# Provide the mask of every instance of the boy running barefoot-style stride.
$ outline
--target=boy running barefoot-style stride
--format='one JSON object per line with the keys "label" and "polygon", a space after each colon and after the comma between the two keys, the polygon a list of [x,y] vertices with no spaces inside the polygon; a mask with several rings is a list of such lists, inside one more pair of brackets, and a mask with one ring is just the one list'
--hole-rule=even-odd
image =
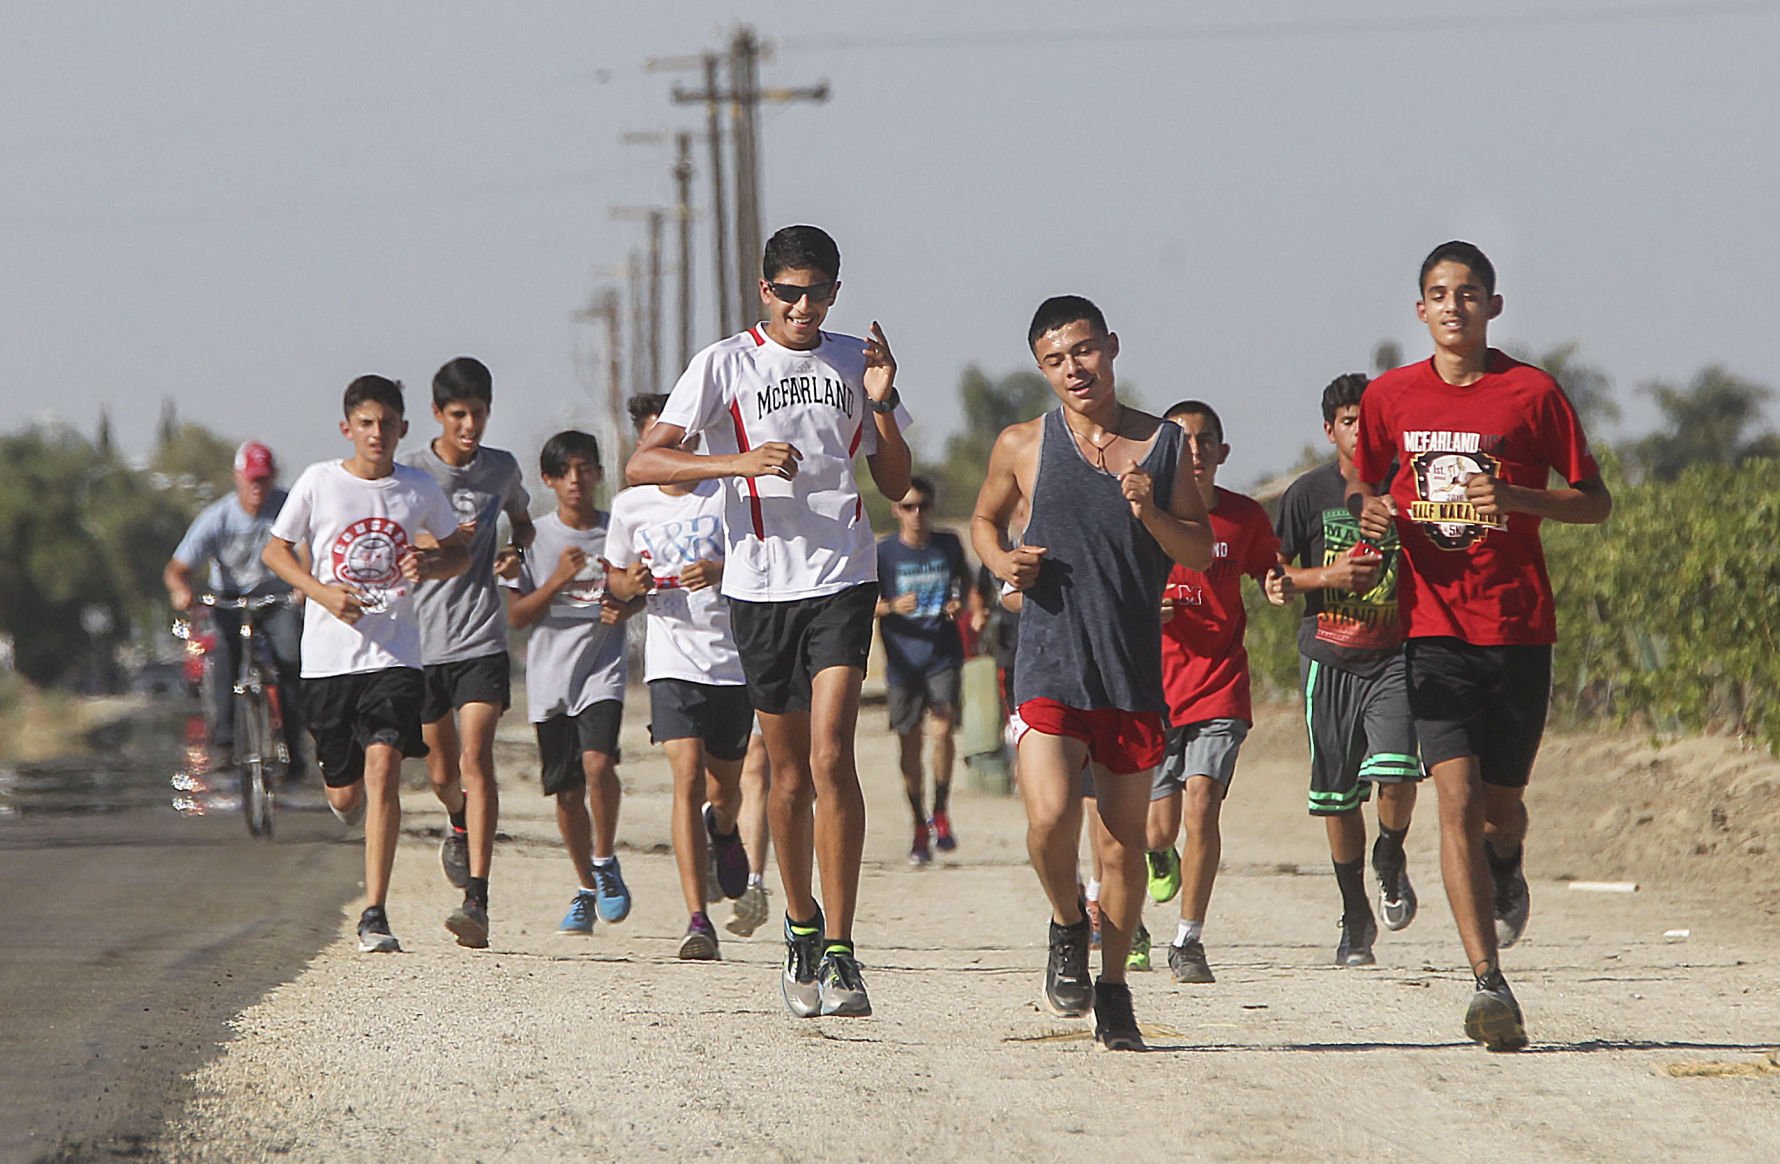
{"label": "boy running barefoot-style stride", "polygon": [[[854,477],[855,456],[865,454],[877,489],[895,501],[908,492],[910,453],[901,430],[909,422],[895,387],[896,363],[876,322],[866,340],[821,330],[839,289],[840,254],[833,240],[817,227],[792,225],[775,233],[765,246],[759,291],[768,320],[697,354],[628,464],[633,484],[686,484],[715,479],[723,482],[727,551],[722,583],[751,701],[758,713],[772,767],[771,832],[786,896],[784,1000],[794,1015],[868,1015],[871,1009],[852,939],[864,836],[865,809],[853,753],[860,689],[869,650],[877,591],[875,544]],[[813,858],[820,855],[823,911],[812,891]],[[702,454],[681,447],[687,435],[702,437]]]}
{"label": "boy running barefoot-style stride", "polygon": [[[1029,820],[1028,849],[1052,910],[1044,1000],[1053,1013],[1074,1018],[1093,1010],[1098,1047],[1139,1051],[1144,1047],[1125,980],[1126,961],[1140,917],[1145,877],[1144,840],[1152,770],[1164,754],[1161,604],[1165,579],[1173,563],[1203,570],[1212,564],[1213,539],[1202,499],[1181,463],[1183,430],[1118,400],[1112,367],[1120,346],[1096,305],[1078,296],[1060,296],[1041,303],[1028,330],[1029,347],[1061,405],[1042,417],[1004,429],[995,443],[972,520],[972,543],[984,565],[1022,594],[1015,699],[1026,730],[1019,740],[1020,779]],[[1101,975],[1091,984],[1088,977],[1090,927],[1077,878],[1083,768],[1090,763],[1097,798],[1101,861]],[[1009,549],[1009,523],[1023,497],[1031,503],[1022,545]]]}
{"label": "boy running barefoot-style stride", "polygon": [[1408,927],[1417,912],[1417,898],[1407,873],[1403,846],[1423,774],[1408,699],[1397,598],[1400,547],[1393,528],[1376,544],[1364,539],[1345,499],[1367,376],[1354,372],[1335,378],[1321,394],[1325,434],[1337,451],[1337,460],[1299,476],[1283,495],[1276,524],[1280,563],[1306,602],[1297,640],[1310,755],[1309,812],[1324,820],[1343,911],[1335,964],[1351,966],[1372,964],[1377,925],[1363,882],[1366,833],[1363,806],[1377,788],[1378,837],[1372,855],[1383,925],[1394,932]]}
{"label": "boy running barefoot-style stride", "polygon": [[[900,765],[913,818],[914,837],[909,859],[916,867],[931,863],[931,845],[950,852],[956,845],[948,814],[960,700],[963,647],[956,621],[972,582],[961,541],[954,533],[933,530],[929,516],[936,494],[931,480],[913,476],[909,493],[893,505],[899,532],[878,541],[879,596],[876,607],[886,663],[890,727],[899,739]],[[931,818],[926,811],[923,749],[931,741],[934,792]]]}
{"label": "boy running barefoot-style stride", "polygon": [[[1168,722],[1166,755],[1156,772],[1149,805],[1146,841],[1150,896],[1161,903],[1180,893],[1180,917],[1167,951],[1172,978],[1177,983],[1215,982],[1203,948],[1203,929],[1221,854],[1221,806],[1230,788],[1239,751],[1252,724],[1250,677],[1244,637],[1248,620],[1240,585],[1245,574],[1262,584],[1269,602],[1283,606],[1291,587],[1277,563],[1277,542],[1265,510],[1250,498],[1216,485],[1217,471],[1230,455],[1219,416],[1201,401],[1182,401],[1167,409],[1166,418],[1181,429],[1190,479],[1206,509],[1214,542],[1212,564],[1204,572],[1176,564],[1170,572],[1162,602],[1162,658]],[[1149,969],[1149,935],[1140,924],[1132,954],[1134,968]],[[1180,851],[1174,846],[1185,829]]]}
{"label": "boy running barefoot-style stride", "polygon": [[[1404,556],[1398,591],[1405,624],[1408,696],[1421,751],[1439,797],[1442,872],[1447,894],[1477,985],[1464,1021],[1467,1036],[1493,1050],[1517,1050],[1527,1043],[1521,1011],[1500,968],[1498,950],[1519,940],[1530,905],[1521,861],[1528,816],[1523,797],[1541,738],[1549,701],[1555,610],[1538,531],[1543,519],[1592,525],[1608,518],[1613,504],[1573,407],[1551,376],[1488,346],[1488,325],[1503,310],[1491,263],[1476,245],[1455,241],[1436,247],[1421,264],[1416,311],[1433,338],[1433,357],[1380,375],[1365,392],[1347,496],[1364,536],[1375,543],[1396,528]],[[1548,489],[1553,471],[1567,484]]]}
{"label": "boy running barefoot-style stride", "polygon": [[[634,485],[614,498],[605,549],[612,593],[620,602],[646,597],[647,625],[645,676],[650,695],[650,739],[665,750],[673,775],[672,838],[689,919],[678,953],[685,960],[714,960],[720,957],[717,933],[704,910],[711,888],[734,901],[748,886],[749,863],[737,825],[741,804],[740,778],[754,719],[726,605],[717,589],[724,567],[723,500],[720,483],[710,480],[682,485]],[[629,406],[639,437],[653,424],[667,398],[660,395],[633,396]],[[706,886],[708,861],[714,869],[717,886]],[[688,436],[681,447],[695,450],[698,438]]]}
{"label": "boy running barefoot-style stride", "polygon": [[[266,567],[306,597],[301,653],[305,708],[330,807],[347,823],[364,819],[366,904],[358,924],[359,948],[367,952],[399,951],[385,909],[400,821],[399,776],[401,758],[425,756],[420,717],[424,694],[423,653],[414,591],[420,582],[452,577],[470,563],[450,501],[427,474],[395,462],[397,444],[407,431],[401,384],[371,374],[353,380],[344,392],[341,432],[354,445],[351,458],[313,463],[298,477],[274,523],[263,556]],[[305,544],[314,573],[302,567],[293,549]],[[424,546],[416,542],[423,534],[435,544]]]}
{"label": "boy running barefoot-style stride", "polygon": [[508,555],[531,543],[533,532],[521,470],[511,452],[482,445],[492,400],[492,377],[482,362],[465,355],[441,366],[432,381],[432,411],[442,433],[403,460],[428,474],[448,495],[468,540],[470,567],[452,579],[423,583],[416,594],[425,663],[426,697],[421,711],[430,785],[449,815],[439,854],[447,881],[464,892],[463,902],[444,922],[463,947],[480,948],[488,946],[488,883],[499,808],[492,747],[499,718],[511,704],[506,610],[495,575],[499,516],[507,514],[513,531]]}
{"label": "boy running barefoot-style stride", "polygon": [[554,798],[557,824],[580,886],[557,932],[572,936],[590,936],[596,919],[615,924],[629,915],[632,900],[614,850],[622,789],[616,772],[627,670],[622,621],[641,608],[642,599],[624,605],[609,594],[604,559],[608,515],[595,506],[595,493],[603,477],[598,444],[592,435],[570,429],[550,437],[539,454],[542,480],[557,498],[558,510],[535,520],[533,544],[502,584],[508,588],[508,615],[513,628],[532,628],[527,645],[526,683],[528,714],[537,736],[543,794]]}

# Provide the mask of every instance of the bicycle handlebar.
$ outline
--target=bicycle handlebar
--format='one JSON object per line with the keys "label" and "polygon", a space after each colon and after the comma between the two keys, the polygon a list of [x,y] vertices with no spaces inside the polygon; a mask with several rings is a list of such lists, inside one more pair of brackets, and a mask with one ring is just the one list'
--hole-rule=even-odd
{"label": "bicycle handlebar", "polygon": [[252,596],[243,596],[227,598],[208,593],[198,596],[197,601],[204,606],[220,609],[257,611],[279,604],[291,604],[291,597],[287,594]]}

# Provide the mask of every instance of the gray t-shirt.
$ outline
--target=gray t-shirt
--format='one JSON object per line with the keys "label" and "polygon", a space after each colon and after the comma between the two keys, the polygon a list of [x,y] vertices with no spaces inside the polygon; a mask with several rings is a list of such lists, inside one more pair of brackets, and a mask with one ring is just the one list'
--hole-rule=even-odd
{"label": "gray t-shirt", "polygon": [[475,521],[477,527],[470,543],[471,565],[462,573],[450,578],[425,581],[418,586],[417,600],[425,664],[431,665],[465,660],[503,653],[507,647],[505,606],[499,594],[492,566],[498,549],[498,520],[501,513],[525,518],[529,499],[518,463],[510,452],[484,446],[465,467],[450,466],[435,454],[430,441],[404,458],[404,463],[430,474],[450,499],[461,523]]}
{"label": "gray t-shirt", "polygon": [[561,715],[577,715],[596,702],[623,699],[627,678],[626,629],[623,624],[608,626],[599,621],[607,582],[601,562],[607,539],[607,514],[601,512],[593,528],[579,531],[564,524],[553,512],[536,519],[536,536],[517,579],[501,582],[523,595],[531,593],[554,573],[565,548],[575,545],[585,552],[587,561],[577,578],[557,592],[543,616],[531,625],[527,649],[526,685],[529,721],[536,723]]}
{"label": "gray t-shirt", "polygon": [[171,557],[193,569],[209,561],[208,584],[213,593],[256,596],[287,593],[291,588],[266,569],[261,556],[270,535],[271,528],[287,497],[285,490],[270,489],[257,515],[248,515],[233,492],[207,506],[193,522]]}

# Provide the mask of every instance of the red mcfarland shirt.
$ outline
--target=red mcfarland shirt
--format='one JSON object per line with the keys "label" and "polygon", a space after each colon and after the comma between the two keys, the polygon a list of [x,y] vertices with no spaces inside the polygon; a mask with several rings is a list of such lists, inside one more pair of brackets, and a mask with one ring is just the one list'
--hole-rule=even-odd
{"label": "red mcfarland shirt", "polygon": [[1252,723],[1250,676],[1244,638],[1246,619],[1240,584],[1244,574],[1261,581],[1277,563],[1278,540],[1263,507],[1248,497],[1217,487],[1209,516],[1215,544],[1213,564],[1205,574],[1175,564],[1166,582],[1165,597],[1174,602],[1174,616],[1161,624],[1164,685],[1171,724],[1177,727],[1214,718],[1232,718]]}
{"label": "red mcfarland shirt", "polygon": [[1430,360],[1394,369],[1374,380],[1362,399],[1355,465],[1362,480],[1376,482],[1401,465],[1390,490],[1400,509],[1397,525],[1407,565],[1401,573],[1399,599],[1408,637],[1451,636],[1478,646],[1552,644],[1556,637],[1554,604],[1539,537],[1540,518],[1519,513],[1482,520],[1465,498],[1464,482],[1471,473],[1487,472],[1517,486],[1544,489],[1552,470],[1572,485],[1599,473],[1571,403],[1548,373],[1491,349],[1486,374],[1475,384],[1458,388],[1440,379]]}

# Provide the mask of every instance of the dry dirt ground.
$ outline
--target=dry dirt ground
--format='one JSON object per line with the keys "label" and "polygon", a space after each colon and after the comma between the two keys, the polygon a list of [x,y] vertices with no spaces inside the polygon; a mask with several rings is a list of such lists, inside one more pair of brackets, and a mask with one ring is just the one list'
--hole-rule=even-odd
{"label": "dry dirt ground", "polygon": [[[1037,1009],[1047,914],[1026,860],[1019,800],[961,792],[953,809],[961,847],[924,871],[906,865],[907,817],[880,708],[865,711],[859,750],[871,814],[858,937],[876,1015],[867,1019],[792,1019],[777,997],[777,917],[750,940],[725,937],[721,964],[680,964],[673,955],[684,920],[667,845],[667,773],[633,713],[626,729],[621,853],[637,905],[630,919],[577,941],[553,933],[573,886],[546,804],[535,792],[529,731],[516,715],[503,724],[503,832],[495,866],[492,950],[459,950],[439,924],[455,901],[436,864],[437,808],[424,793],[409,795],[390,914],[405,954],[358,955],[343,915],[338,943],[234,1021],[235,1038],[192,1079],[198,1096],[152,1151],[178,1159],[736,1159],[1065,1158],[1116,1150],[1120,1158],[1620,1160],[1773,1159],[1780,1155],[1780,1067],[1768,1053],[1780,1040],[1780,880],[1765,846],[1780,843],[1780,765],[1729,740],[1692,741],[1662,749],[1625,735],[1550,739],[1532,790],[1532,924],[1504,962],[1526,1013],[1532,1048],[1496,1056],[1464,1041],[1459,1024],[1471,988],[1435,868],[1434,797],[1428,792],[1409,847],[1424,910],[1411,929],[1381,938],[1375,969],[1331,966],[1338,905],[1320,827],[1304,815],[1303,750],[1293,708],[1267,709],[1247,747],[1226,812],[1224,862],[1205,939],[1218,983],[1175,987],[1164,970],[1132,978],[1151,1054],[1097,1054],[1086,1023],[1053,1019]],[[1570,889],[1570,881],[1637,881],[1636,893]],[[1168,933],[1175,906],[1148,906],[1150,929]]]}

